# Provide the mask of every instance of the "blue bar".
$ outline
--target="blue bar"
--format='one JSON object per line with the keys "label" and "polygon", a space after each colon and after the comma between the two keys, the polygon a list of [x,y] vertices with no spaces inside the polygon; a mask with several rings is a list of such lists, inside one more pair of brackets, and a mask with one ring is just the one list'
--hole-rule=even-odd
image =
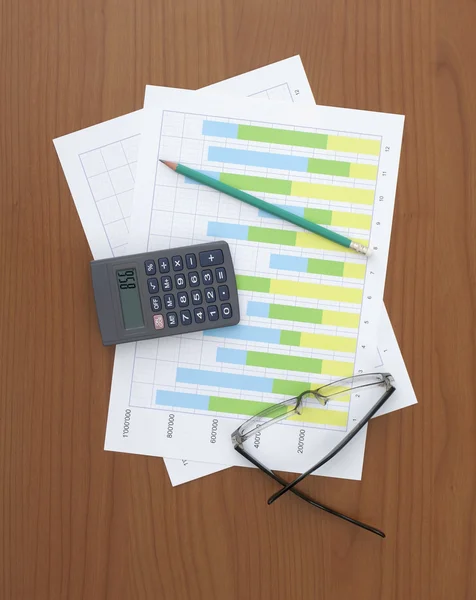
{"label": "blue bar", "polygon": [[223,238],[235,239],[242,240],[248,240],[248,226],[236,224],[229,223],[213,222],[208,222],[207,235],[209,236]]}
{"label": "blue bar", "polygon": [[232,138],[236,139],[238,136],[238,124],[211,121],[205,120],[202,127],[202,134],[204,135],[217,137]]}
{"label": "blue bar", "polygon": [[229,163],[234,164],[292,171],[307,172],[308,162],[307,157],[293,156],[238,149],[218,147],[209,147],[208,154],[208,161],[213,161],[223,163]]}
{"label": "blue bar", "polygon": [[217,362],[223,362],[233,364],[246,365],[247,351],[243,350],[239,350],[219,347],[217,350],[216,359]]}
{"label": "blue bar", "polygon": [[177,368],[177,382],[184,383],[219,387],[268,393],[272,393],[273,384],[273,380],[264,377],[250,376],[231,373],[220,372],[190,369],[184,368]]}
{"label": "blue bar", "polygon": [[231,327],[207,330],[203,332],[203,335],[209,337],[217,337],[250,341],[258,342],[280,344],[280,339],[281,331],[266,328],[243,325],[237,325]]}
{"label": "blue bar", "polygon": [[201,396],[196,394],[162,390],[158,390],[156,393],[156,404],[160,405],[203,410],[208,410],[209,396]]}
{"label": "blue bar", "polygon": [[307,273],[308,259],[303,257],[283,255],[271,254],[270,261],[270,268],[301,272]]}
{"label": "blue bar", "polygon": [[[219,172],[210,171],[204,170],[197,170],[197,172],[204,174],[214,179],[219,180],[220,174]],[[188,184],[203,185],[188,177],[184,177],[185,184]]]}
{"label": "blue bar", "polygon": [[247,305],[247,316],[251,316],[267,318],[269,317],[269,313],[270,305],[267,303],[258,302],[254,301],[249,301]]}
{"label": "blue bar", "polygon": [[[304,207],[298,207],[282,205],[277,204],[275,205],[287,211],[304,218]],[[274,215],[263,210],[259,210],[258,216],[262,218],[274,218],[279,219],[283,220],[281,218]]]}

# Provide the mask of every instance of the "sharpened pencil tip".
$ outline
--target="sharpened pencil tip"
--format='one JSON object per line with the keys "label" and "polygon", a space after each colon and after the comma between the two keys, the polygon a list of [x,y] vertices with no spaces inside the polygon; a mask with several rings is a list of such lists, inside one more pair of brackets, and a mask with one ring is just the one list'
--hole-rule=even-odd
{"label": "sharpened pencil tip", "polygon": [[159,158],[160,162],[161,162],[170,168],[175,171],[177,167],[177,163],[176,162],[168,161],[160,159]]}

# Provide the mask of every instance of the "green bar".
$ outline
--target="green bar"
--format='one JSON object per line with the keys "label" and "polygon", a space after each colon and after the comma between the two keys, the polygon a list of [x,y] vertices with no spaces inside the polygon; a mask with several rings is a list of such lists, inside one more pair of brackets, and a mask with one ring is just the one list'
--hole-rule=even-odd
{"label": "green bar", "polygon": [[320,324],[322,323],[322,319],[323,311],[320,309],[307,308],[276,304],[270,304],[269,314],[269,318],[273,318],[283,320]]}
{"label": "green bar", "polygon": [[238,289],[243,290],[249,291],[269,293],[270,287],[270,279],[266,278],[250,276],[240,275],[236,275],[236,282]]}
{"label": "green bar", "polygon": [[296,346],[300,346],[301,333],[287,330],[282,330],[280,336],[280,344],[287,345]]}
{"label": "green bar", "polygon": [[318,274],[334,276],[342,277],[344,272],[344,262],[315,259],[310,258],[308,261],[307,272],[311,274]]}
{"label": "green bar", "polygon": [[246,362],[247,366],[253,366],[278,369],[320,374],[323,361],[320,359],[308,358],[300,356],[295,356],[248,351]]}
{"label": "green bar", "polygon": [[307,382],[293,381],[277,379],[273,379],[272,393],[285,395],[291,397],[297,396],[304,391],[311,389],[312,385]]}
{"label": "green bar", "polygon": [[348,177],[350,173],[350,163],[346,162],[329,160],[312,158],[309,158],[307,172],[311,173]]}
{"label": "green bar", "polygon": [[246,125],[239,125],[237,139],[294,146],[298,146],[310,148],[323,149],[327,149],[328,136],[323,134],[288,130]]}
{"label": "green bar", "polygon": [[332,225],[332,219],[333,211],[322,209],[316,209],[304,208],[304,218],[312,222],[325,225]]}
{"label": "green bar", "polygon": [[278,179],[227,173],[220,173],[220,182],[224,183],[238,189],[284,195],[291,195],[291,190],[292,182],[290,181]]}
{"label": "green bar", "polygon": [[248,241],[276,244],[280,244],[292,246],[296,246],[296,232],[291,231],[268,228],[249,226],[248,231]]}
{"label": "green bar", "polygon": [[[272,403],[244,400],[230,398],[210,396],[209,401],[208,410],[211,411],[235,414],[239,414],[249,416],[253,416],[266,409],[276,405]],[[278,416],[279,414],[277,409],[276,414],[272,416]],[[287,412],[286,407],[281,412]]]}

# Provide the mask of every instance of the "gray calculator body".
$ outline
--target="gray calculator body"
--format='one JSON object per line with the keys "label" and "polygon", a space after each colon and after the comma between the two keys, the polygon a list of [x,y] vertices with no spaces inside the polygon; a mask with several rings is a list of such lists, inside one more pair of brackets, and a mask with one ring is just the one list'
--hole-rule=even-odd
{"label": "gray calculator body", "polygon": [[99,325],[104,345],[109,345],[174,335],[234,325],[238,324],[240,319],[236,280],[229,247],[225,241],[213,242],[95,261],[91,261],[91,272]]}

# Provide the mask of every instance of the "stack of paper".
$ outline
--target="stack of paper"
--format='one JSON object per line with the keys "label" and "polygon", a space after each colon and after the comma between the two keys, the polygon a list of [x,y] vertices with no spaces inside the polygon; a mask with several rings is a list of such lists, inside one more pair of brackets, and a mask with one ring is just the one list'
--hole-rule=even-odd
{"label": "stack of paper", "polygon": [[[95,260],[225,238],[230,243],[239,288],[241,320],[239,326],[118,346],[116,350],[105,449],[164,457],[173,486],[234,465],[249,466],[232,448],[230,433],[262,402],[279,402],[303,390],[360,372],[388,371],[395,377],[397,390],[380,415],[417,402],[383,302],[383,294],[403,128],[403,116],[316,106],[300,58],[294,57],[194,92],[147,86],[144,109],[57,139],[54,142]],[[253,449],[262,462],[274,469],[302,472],[339,441],[362,415],[362,406],[352,401],[333,404],[303,419],[268,428]],[[234,185],[371,246],[375,250],[368,260],[256,209],[177,175],[158,162],[159,157],[224,177]],[[366,435],[364,429],[342,452],[315,474],[361,479]],[[297,440],[305,437],[305,451],[296,452]],[[124,436],[125,413],[130,427]]]}

